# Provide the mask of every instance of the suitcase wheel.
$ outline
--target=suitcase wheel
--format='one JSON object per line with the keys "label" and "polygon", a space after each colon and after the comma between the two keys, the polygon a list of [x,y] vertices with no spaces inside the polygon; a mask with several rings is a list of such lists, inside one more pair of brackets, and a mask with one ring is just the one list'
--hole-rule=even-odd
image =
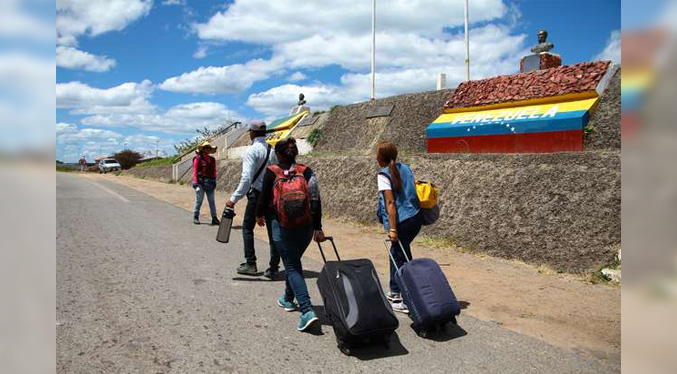
{"label": "suitcase wheel", "polygon": [[351,349],[345,345],[343,344],[339,344],[338,347],[339,349],[344,355],[349,356],[351,355]]}

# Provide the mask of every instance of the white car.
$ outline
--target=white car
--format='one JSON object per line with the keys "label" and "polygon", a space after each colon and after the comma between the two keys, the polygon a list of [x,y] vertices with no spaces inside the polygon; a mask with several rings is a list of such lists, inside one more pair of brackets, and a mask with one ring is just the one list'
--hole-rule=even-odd
{"label": "white car", "polygon": [[110,171],[116,171],[121,170],[121,166],[119,162],[117,160],[113,159],[104,159],[100,161],[98,165],[100,173],[106,173]]}

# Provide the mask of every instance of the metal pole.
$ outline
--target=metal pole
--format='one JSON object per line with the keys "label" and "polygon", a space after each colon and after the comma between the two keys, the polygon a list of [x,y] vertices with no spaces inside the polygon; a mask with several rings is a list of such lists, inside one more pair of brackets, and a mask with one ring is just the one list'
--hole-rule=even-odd
{"label": "metal pole", "polygon": [[371,100],[375,100],[375,45],[376,39],[375,35],[376,9],[376,0],[372,0],[372,45],[371,68]]}
{"label": "metal pole", "polygon": [[469,41],[469,22],[468,1],[470,0],[465,0],[464,5],[464,10],[465,16],[464,14],[465,24],[465,55],[466,77],[466,81],[470,81],[470,64]]}

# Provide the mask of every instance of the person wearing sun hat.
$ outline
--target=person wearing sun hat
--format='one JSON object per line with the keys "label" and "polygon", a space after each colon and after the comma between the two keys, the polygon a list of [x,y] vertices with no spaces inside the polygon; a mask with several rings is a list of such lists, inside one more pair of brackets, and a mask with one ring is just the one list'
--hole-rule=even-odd
{"label": "person wearing sun hat", "polygon": [[193,214],[193,224],[200,224],[199,218],[200,214],[200,209],[206,193],[212,219],[211,225],[219,225],[214,197],[214,191],[216,187],[216,160],[211,154],[216,153],[217,147],[212,146],[207,140],[199,145],[193,160],[192,186],[196,194],[196,199]]}

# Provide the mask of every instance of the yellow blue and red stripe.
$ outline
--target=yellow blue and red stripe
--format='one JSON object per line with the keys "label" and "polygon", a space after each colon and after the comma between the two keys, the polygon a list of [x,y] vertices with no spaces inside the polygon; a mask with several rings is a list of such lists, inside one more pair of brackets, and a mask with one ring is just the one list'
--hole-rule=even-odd
{"label": "yellow blue and red stripe", "polygon": [[280,140],[288,136],[292,129],[303,117],[309,113],[308,111],[303,111],[303,112],[274,120],[274,121],[267,125],[266,130],[269,133],[266,140],[269,144],[274,145]]}
{"label": "yellow blue and red stripe", "polygon": [[428,141],[428,151],[432,153],[532,153],[571,151],[583,151],[583,129],[588,122],[590,110],[596,105],[598,98],[587,93],[583,93],[577,98],[568,96],[569,101],[558,102],[553,100],[546,104],[513,103],[511,107],[489,109],[481,107],[467,108],[462,111],[443,114],[427,127],[426,133]]}

